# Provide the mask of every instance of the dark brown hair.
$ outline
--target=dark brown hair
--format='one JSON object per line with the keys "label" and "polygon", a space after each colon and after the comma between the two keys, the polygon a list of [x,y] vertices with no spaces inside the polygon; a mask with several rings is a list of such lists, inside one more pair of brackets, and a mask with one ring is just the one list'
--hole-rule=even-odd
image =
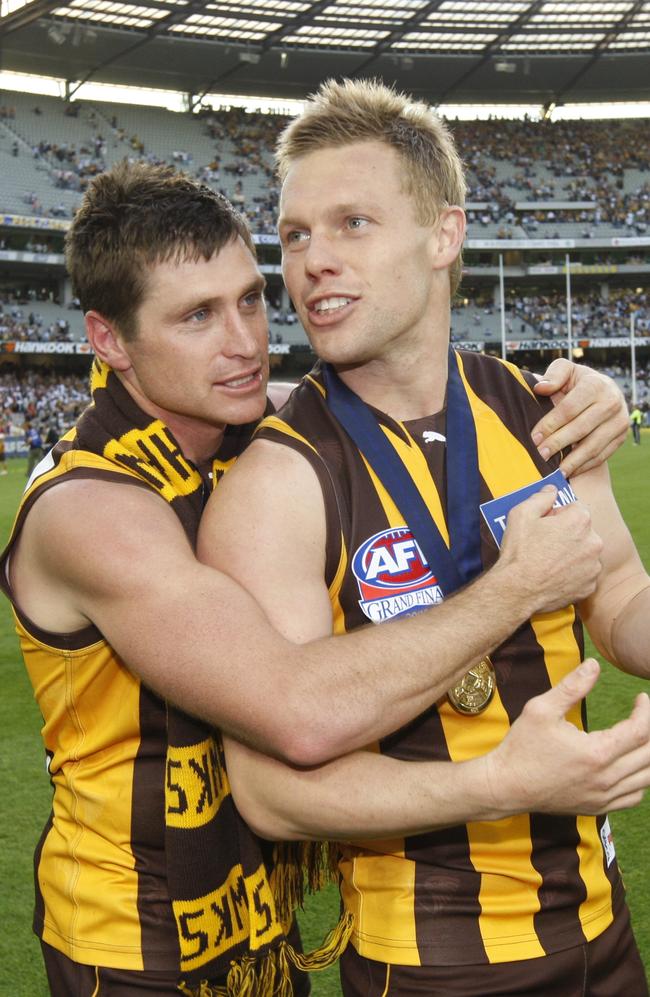
{"label": "dark brown hair", "polygon": [[137,336],[137,311],[146,293],[147,271],[157,263],[173,260],[186,261],[209,259],[239,235],[255,257],[255,249],[247,223],[226,198],[171,167],[123,161],[91,182],[66,238],[66,261],[74,292],[78,296],[83,312],[94,309],[114,323],[126,340]]}

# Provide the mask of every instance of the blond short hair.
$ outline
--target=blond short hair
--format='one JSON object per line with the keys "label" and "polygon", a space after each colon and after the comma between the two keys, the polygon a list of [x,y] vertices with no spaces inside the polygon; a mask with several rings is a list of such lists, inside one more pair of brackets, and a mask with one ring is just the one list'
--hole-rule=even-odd
{"label": "blond short hair", "polygon": [[[466,187],[463,164],[448,127],[431,107],[394,90],[376,80],[327,80],[308,100],[302,113],[290,122],[280,136],[276,149],[276,163],[280,179],[284,180],[293,162],[304,155],[324,148],[342,146],[361,141],[381,141],[395,149],[404,163],[404,190],[414,201],[419,223],[425,225],[436,224],[441,209],[454,205],[462,207],[465,201]],[[460,281],[463,258],[459,255],[450,268],[451,290],[454,294]]]}

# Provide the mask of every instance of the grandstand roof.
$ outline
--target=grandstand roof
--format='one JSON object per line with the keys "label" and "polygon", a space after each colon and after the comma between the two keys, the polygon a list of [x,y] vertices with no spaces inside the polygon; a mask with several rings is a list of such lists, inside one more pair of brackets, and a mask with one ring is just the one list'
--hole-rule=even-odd
{"label": "grandstand roof", "polygon": [[298,0],[136,0],[130,3],[113,0],[9,0],[1,5],[0,36],[3,69],[61,77],[76,85],[89,80],[178,90],[199,96],[214,92],[301,98],[328,76],[377,75],[435,103],[556,103],[650,98],[650,0],[613,0],[609,2],[526,0]]}

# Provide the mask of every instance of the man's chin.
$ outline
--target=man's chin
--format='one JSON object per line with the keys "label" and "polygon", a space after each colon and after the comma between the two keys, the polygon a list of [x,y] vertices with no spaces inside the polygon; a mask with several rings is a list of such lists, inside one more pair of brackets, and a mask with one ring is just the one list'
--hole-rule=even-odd
{"label": "man's chin", "polygon": [[258,398],[243,400],[239,403],[234,403],[228,407],[228,413],[224,411],[223,416],[219,421],[232,425],[243,425],[261,420],[265,414],[267,403],[266,392]]}

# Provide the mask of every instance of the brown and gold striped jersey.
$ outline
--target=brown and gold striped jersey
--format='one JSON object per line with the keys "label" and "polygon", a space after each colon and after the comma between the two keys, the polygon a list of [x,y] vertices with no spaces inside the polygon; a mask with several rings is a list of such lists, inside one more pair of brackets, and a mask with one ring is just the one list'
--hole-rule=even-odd
{"label": "brown and gold striped jersey", "polygon": [[[179,964],[178,940],[167,887],[164,841],[164,812],[165,762],[167,745],[166,706],[129,671],[98,630],[92,626],[70,635],[42,631],[14,606],[16,626],[25,663],[43,719],[42,732],[54,794],[53,809],[36,850],[36,897],[34,931],[44,940],[76,962],[126,969],[177,969]],[[12,597],[5,566],[28,512],[43,492],[70,477],[97,477],[142,486],[138,478],[101,457],[84,451],[69,450],[41,462],[24,496],[2,566],[2,588]],[[98,556],[96,552],[79,550],[79,556]]]}
{"label": "brown and gold striped jersey", "polygon": [[[607,818],[550,816],[532,813],[494,822],[478,822],[413,837],[346,845],[341,865],[343,900],[357,921],[353,941],[360,954],[374,960],[410,965],[500,962],[531,958],[580,944],[597,936],[611,923],[616,908],[622,903],[622,891]],[[345,633],[369,621],[381,623],[432,605],[442,597],[436,565],[426,565],[391,494],[328,409],[318,364],[278,415],[265,419],[257,435],[293,447],[307,458],[320,479],[325,501],[327,524],[326,579],[331,600],[334,632]],[[573,607],[531,618],[492,655],[498,690],[482,714],[460,715],[445,699],[373,748],[403,760],[466,760],[488,751],[502,740],[528,700],[553,686],[582,659],[582,628]],[[543,412],[531,388],[532,380],[508,363],[465,351],[459,354],[461,372],[477,434],[481,503],[530,484],[555,469],[557,462],[543,462],[530,439],[530,431]],[[383,431],[421,493],[444,539],[448,541],[445,463],[445,411],[403,424],[375,411]],[[486,523],[481,523],[481,556],[484,569],[493,564],[499,552]],[[586,726],[585,705],[568,716],[580,729]]]}

